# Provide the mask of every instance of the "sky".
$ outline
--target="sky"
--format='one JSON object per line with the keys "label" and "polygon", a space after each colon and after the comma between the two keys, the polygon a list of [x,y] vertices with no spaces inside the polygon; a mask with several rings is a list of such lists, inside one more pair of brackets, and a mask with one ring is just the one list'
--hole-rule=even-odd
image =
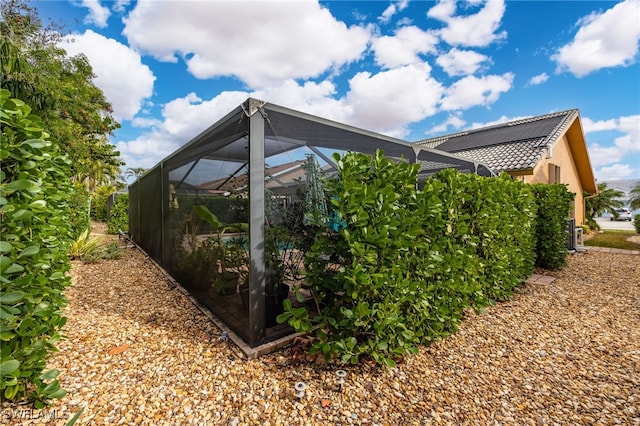
{"label": "sky", "polygon": [[579,111],[596,180],[640,179],[640,0],[608,1],[504,1],[500,0],[378,1],[211,0],[185,1],[74,0],[68,1],[33,1],[45,26],[49,19],[64,24],[68,33],[61,45],[71,55],[85,53],[96,75],[94,82],[105,93],[121,126],[110,138],[128,167],[151,167],[251,97],[412,142],[468,129],[575,108]]}

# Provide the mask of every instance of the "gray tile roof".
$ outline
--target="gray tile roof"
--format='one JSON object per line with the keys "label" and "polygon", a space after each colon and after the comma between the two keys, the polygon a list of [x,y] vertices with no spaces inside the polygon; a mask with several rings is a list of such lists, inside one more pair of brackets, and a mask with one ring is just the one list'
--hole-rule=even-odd
{"label": "gray tile roof", "polygon": [[419,141],[415,144],[456,154],[474,161],[484,163],[495,172],[531,169],[539,162],[548,144],[553,143],[565,132],[569,125],[578,114],[578,110],[574,109],[566,111],[533,117],[497,125]]}

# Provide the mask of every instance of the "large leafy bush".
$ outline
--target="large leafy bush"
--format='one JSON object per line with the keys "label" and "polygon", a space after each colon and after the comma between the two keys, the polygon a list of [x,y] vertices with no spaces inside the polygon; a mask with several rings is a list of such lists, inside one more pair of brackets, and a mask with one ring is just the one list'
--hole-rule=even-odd
{"label": "large leafy bush", "polygon": [[548,269],[558,269],[566,265],[566,260],[568,252],[568,244],[567,223],[575,195],[569,191],[565,185],[559,184],[536,184],[531,186],[537,202],[537,213],[536,230],[537,236],[536,257],[536,265]]}
{"label": "large leafy bush", "polygon": [[307,282],[319,309],[316,318],[310,318],[305,308],[294,308],[285,300],[285,311],[278,320],[288,322],[300,331],[309,331],[315,322],[318,326],[312,351],[328,358],[339,357],[342,362],[356,362],[363,354],[389,366],[402,356],[415,352],[419,343],[428,343],[455,331],[466,309],[478,308],[510,296],[514,287],[523,282],[533,269],[535,239],[533,230],[536,207],[530,189],[506,176],[490,179],[447,170],[426,181],[422,190],[417,189],[418,166],[389,160],[379,150],[373,158],[363,154],[350,153],[343,157],[334,156],[339,170],[339,176],[325,184],[333,206],[331,226],[334,232],[320,229],[311,250],[307,252]]}
{"label": "large leafy bush", "polygon": [[55,349],[54,345],[60,338],[60,331],[66,320],[61,309],[67,304],[62,292],[71,280],[64,273],[70,268],[67,254],[72,236],[69,198],[73,191],[69,182],[70,163],[45,131],[39,118],[30,114],[30,108],[23,101],[11,99],[8,90],[0,90],[0,122],[2,129],[0,140],[1,183],[0,188],[0,365],[2,398],[11,400],[26,399],[34,401],[39,409],[48,398],[59,398],[65,393],[59,386],[56,369],[44,372],[47,354]]}
{"label": "large leafy bush", "polygon": [[128,194],[118,194],[112,207],[111,207],[109,219],[107,221],[107,233],[112,234],[117,234],[121,231],[127,233],[129,228],[129,211]]}
{"label": "large leafy bush", "polygon": [[70,226],[71,232],[74,237],[78,236],[88,228],[90,224],[90,193],[84,185],[77,183],[73,185],[69,202],[70,206]]}

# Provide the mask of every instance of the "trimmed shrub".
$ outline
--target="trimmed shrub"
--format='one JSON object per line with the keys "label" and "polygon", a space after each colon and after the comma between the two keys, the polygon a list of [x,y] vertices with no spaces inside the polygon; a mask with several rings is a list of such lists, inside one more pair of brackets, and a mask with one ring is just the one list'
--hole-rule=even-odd
{"label": "trimmed shrub", "polygon": [[634,218],[634,226],[637,233],[640,233],[640,214],[636,214]]}
{"label": "trimmed shrub", "polygon": [[121,231],[127,233],[129,228],[129,211],[128,194],[118,194],[112,207],[111,207],[109,219],[107,221],[107,233],[112,234],[117,234]]}
{"label": "trimmed shrub", "polygon": [[417,189],[418,166],[386,159],[379,150],[374,157],[352,153],[342,157],[334,156],[339,169],[338,177],[325,183],[333,208],[331,225],[333,232],[320,229],[306,258],[307,282],[319,308],[318,317],[311,319],[305,308],[295,308],[287,301],[279,322],[287,321],[299,331],[309,331],[314,323],[319,324],[311,351],[346,362],[357,363],[360,356],[369,356],[378,362],[392,367],[403,356],[416,352],[418,344],[431,342],[455,331],[467,308],[478,309],[495,301],[510,297],[514,287],[524,282],[533,270],[535,240],[533,232],[536,207],[530,188],[506,176],[490,179],[446,169],[426,181],[422,190]]}
{"label": "trimmed shrub", "polygon": [[536,232],[537,236],[536,255],[536,265],[546,269],[558,269],[566,265],[566,260],[568,252],[568,241],[567,226],[569,214],[575,194],[569,192],[566,186],[562,184],[535,184],[531,185],[537,204],[537,211]]}
{"label": "trimmed shrub", "polygon": [[107,221],[107,203],[109,198],[113,193],[117,191],[116,187],[112,185],[99,185],[94,191],[91,198],[91,218],[96,221],[105,222]]}
{"label": "trimmed shrub", "polygon": [[69,199],[72,189],[70,182],[70,163],[44,130],[40,119],[30,114],[30,108],[22,101],[10,98],[9,91],[0,90],[0,122],[2,129],[0,140],[1,183],[0,188],[0,297],[1,311],[0,388],[2,399],[33,401],[36,408],[42,408],[49,398],[59,398],[65,395],[57,380],[58,370],[45,371],[47,354],[55,349],[55,344],[61,337],[60,331],[66,321],[61,310],[67,304],[62,292],[70,283],[70,278],[64,274],[70,267],[67,254],[72,236],[72,215]]}
{"label": "trimmed shrub", "polygon": [[90,193],[84,185],[80,184],[73,185],[69,202],[70,204],[70,224],[72,236],[76,237],[80,236],[82,232],[88,228],[90,224],[89,210],[90,206]]}

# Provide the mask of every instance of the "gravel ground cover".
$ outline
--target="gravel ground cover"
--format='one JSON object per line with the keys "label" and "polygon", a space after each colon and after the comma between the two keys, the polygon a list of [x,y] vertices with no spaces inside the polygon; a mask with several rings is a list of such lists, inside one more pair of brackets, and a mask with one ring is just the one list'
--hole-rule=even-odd
{"label": "gravel ground cover", "polygon": [[[478,314],[469,313],[457,334],[421,350],[394,369],[386,371],[368,362],[356,367],[308,363],[299,344],[255,360],[244,360],[235,346],[220,339],[221,332],[178,289],[171,289],[166,278],[141,252],[128,248],[123,258],[94,264],[73,263],[73,285],[68,292],[66,337],[48,364],[61,370],[61,384],[69,394],[46,410],[34,411],[5,404],[0,412],[1,424],[63,424],[84,406],[79,424],[106,425],[130,424],[153,425],[323,425],[327,424],[388,425],[468,424],[473,425],[536,425],[611,424],[640,425],[640,256],[590,252],[570,256],[568,267],[558,272],[537,271],[557,278],[551,283],[528,283],[518,289],[512,301],[501,303]],[[307,386],[304,398],[295,398],[293,385],[302,380]],[[335,372],[340,367],[348,373],[341,387]]]}

